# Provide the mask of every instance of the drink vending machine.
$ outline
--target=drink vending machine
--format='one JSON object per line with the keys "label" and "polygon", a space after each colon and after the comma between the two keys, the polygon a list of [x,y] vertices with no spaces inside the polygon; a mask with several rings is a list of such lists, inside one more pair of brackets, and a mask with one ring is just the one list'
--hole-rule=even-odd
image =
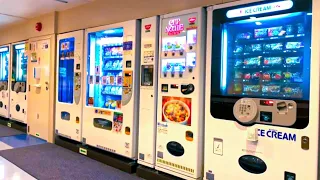
{"label": "drink vending machine", "polygon": [[9,102],[9,83],[10,85],[9,79],[10,75],[9,74],[10,68],[9,63],[10,65],[10,45],[5,45],[0,47],[0,116],[7,118],[9,118],[9,107],[10,109]]}
{"label": "drink vending machine", "polygon": [[[320,48],[319,33],[320,26],[319,22],[320,12],[311,10],[320,8],[320,2],[308,0],[280,0],[275,1],[242,1],[219,5],[208,8],[207,51],[207,73],[212,73],[206,77],[206,87],[205,117],[206,121],[205,138],[205,180],[228,180],[241,179],[252,180],[259,179],[263,180],[276,179],[292,180],[301,179],[317,179],[318,166],[319,112],[319,52]],[[306,162],[311,165],[307,168],[304,167]]]}
{"label": "drink vending machine", "polygon": [[156,169],[185,179],[198,179],[202,177],[203,155],[204,97],[204,75],[205,47],[205,12],[203,8],[198,8],[160,16],[160,50],[158,79],[159,83],[158,92],[157,123],[156,156]]}
{"label": "drink vending machine", "polygon": [[83,58],[84,32],[83,30],[58,35],[57,40],[57,68],[58,72],[56,76],[57,81],[56,88],[57,95],[56,96],[56,110],[55,129],[55,133],[61,136],[80,142],[81,140],[82,118],[82,91],[83,91],[81,86],[82,82],[83,64],[84,59]]}
{"label": "drink vending machine", "polygon": [[139,123],[139,140],[138,151],[139,155],[138,159],[138,163],[151,168],[154,168],[155,164],[155,149],[156,145],[157,103],[157,97],[158,85],[157,78],[158,67],[159,27],[159,16],[154,16],[146,19],[142,19],[141,28],[141,71],[140,98]]}
{"label": "drink vending machine", "polygon": [[11,49],[12,49],[11,71],[10,104],[10,113],[9,118],[23,123],[26,124],[27,122],[27,92],[26,94],[27,86],[27,70],[28,58],[26,54],[25,53],[25,42],[21,42],[13,44],[12,45]]}
{"label": "drink vending machine", "polygon": [[125,22],[89,29],[86,30],[86,56],[84,68],[87,72],[83,74],[84,81],[83,92],[84,106],[83,104],[82,142],[91,146],[133,159],[137,159],[138,141],[138,125],[140,78],[140,29],[141,25],[139,20],[133,20]]}

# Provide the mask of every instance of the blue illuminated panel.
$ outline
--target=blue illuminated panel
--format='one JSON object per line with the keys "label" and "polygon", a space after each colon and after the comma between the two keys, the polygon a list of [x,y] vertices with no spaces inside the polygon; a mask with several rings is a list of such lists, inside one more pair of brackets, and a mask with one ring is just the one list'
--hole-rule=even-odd
{"label": "blue illuminated panel", "polygon": [[59,41],[59,71],[58,92],[58,100],[59,102],[68,103],[72,104],[73,103],[74,95],[73,97],[74,91],[74,54],[75,38],[73,37],[71,38],[63,39]]}
{"label": "blue illuminated panel", "polygon": [[116,29],[111,29],[103,31],[89,33],[88,37],[87,78],[87,98],[86,100],[87,106],[90,106],[102,108],[119,110],[121,109],[122,89],[122,83],[123,79],[122,74],[123,66],[123,28],[118,28]]}
{"label": "blue illuminated panel", "polygon": [[257,18],[253,17],[243,20],[233,22],[229,22],[222,24],[222,50],[221,79],[220,88],[223,95],[242,97],[245,96],[267,98],[277,98],[309,100],[310,71],[311,37],[311,16],[307,13],[298,12],[294,13]]}
{"label": "blue illuminated panel", "polygon": [[[19,44],[13,45],[13,49],[12,68],[12,82],[11,86],[13,91],[15,91],[16,90],[15,85],[16,87],[16,83],[20,83],[18,85],[22,83],[24,84],[24,87],[26,86],[27,80],[27,65],[28,59],[26,55],[25,54],[25,43],[23,43]],[[21,91],[26,92],[26,88],[24,88],[22,88]]]}
{"label": "blue illuminated panel", "polygon": [[6,47],[1,47],[0,50],[0,80],[1,82],[5,81],[6,82],[8,81],[9,69],[9,46],[4,46]]}

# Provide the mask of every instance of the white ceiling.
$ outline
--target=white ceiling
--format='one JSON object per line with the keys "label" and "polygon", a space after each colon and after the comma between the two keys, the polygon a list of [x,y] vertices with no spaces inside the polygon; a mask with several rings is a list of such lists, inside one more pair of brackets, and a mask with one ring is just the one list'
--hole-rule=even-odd
{"label": "white ceiling", "polygon": [[48,13],[56,11],[62,11],[68,9],[87,3],[94,1],[95,0],[60,0],[62,1],[69,2],[67,3],[59,2],[59,0],[0,0],[0,28],[2,28],[9,25],[14,23],[18,23],[26,20],[32,18]]}

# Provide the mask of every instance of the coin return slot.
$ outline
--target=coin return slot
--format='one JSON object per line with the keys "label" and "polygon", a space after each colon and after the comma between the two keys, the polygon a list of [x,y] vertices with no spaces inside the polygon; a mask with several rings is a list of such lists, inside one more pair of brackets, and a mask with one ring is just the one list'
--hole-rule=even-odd
{"label": "coin return slot", "polygon": [[277,102],[277,107],[279,115],[280,114],[286,114],[287,110],[288,112],[288,107],[286,103],[284,102],[279,102],[278,104]]}

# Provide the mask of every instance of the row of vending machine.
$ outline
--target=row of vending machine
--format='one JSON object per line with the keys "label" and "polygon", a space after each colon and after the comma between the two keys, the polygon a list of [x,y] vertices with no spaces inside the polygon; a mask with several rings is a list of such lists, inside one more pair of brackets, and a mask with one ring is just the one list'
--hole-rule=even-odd
{"label": "row of vending machine", "polygon": [[[55,134],[110,152],[135,160],[140,164],[185,179],[230,180],[238,179],[255,180],[283,179],[288,180],[304,179],[313,180],[318,179],[319,101],[319,92],[320,26],[320,11],[311,11],[320,8],[320,2],[309,0],[286,0],[264,1],[245,0],[204,8],[198,8],[139,20],[135,20],[57,35],[56,70]],[[21,65],[15,65],[16,71],[11,81],[1,81],[1,89],[11,84],[13,94],[17,93],[14,81],[23,86],[18,78],[24,72]],[[3,46],[0,50],[1,66],[8,64],[9,55],[4,53],[10,48]],[[1,79],[12,77],[1,68]],[[20,48],[13,46],[13,53]],[[2,89],[2,100],[6,95]],[[29,63],[34,58],[30,54]],[[305,164],[309,164],[308,168],[304,168]]]}
{"label": "row of vending machine", "polygon": [[20,42],[18,43],[10,44],[0,47],[0,101],[0,116],[7,118],[26,124],[27,120],[27,97],[26,93],[27,87],[27,62],[28,60],[25,54],[25,42]]}

